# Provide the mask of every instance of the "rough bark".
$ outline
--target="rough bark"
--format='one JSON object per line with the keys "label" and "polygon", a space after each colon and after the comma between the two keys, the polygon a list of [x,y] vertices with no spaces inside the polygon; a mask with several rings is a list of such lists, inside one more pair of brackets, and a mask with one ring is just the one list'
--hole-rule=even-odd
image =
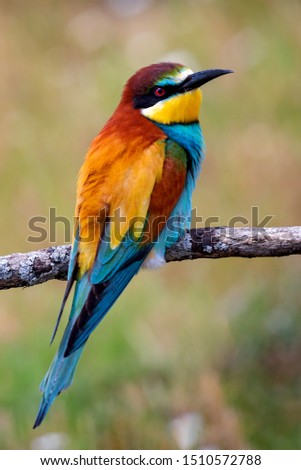
{"label": "rough bark", "polygon": [[[262,257],[275,257],[301,254],[301,227],[250,228],[212,227],[213,228],[194,229],[186,233],[185,237],[166,252],[166,262],[208,258],[213,259],[229,257],[243,257],[247,258]],[[54,279],[66,280],[70,253],[70,245],[63,245],[26,253],[16,253],[0,257],[0,290],[15,287],[27,287]]]}

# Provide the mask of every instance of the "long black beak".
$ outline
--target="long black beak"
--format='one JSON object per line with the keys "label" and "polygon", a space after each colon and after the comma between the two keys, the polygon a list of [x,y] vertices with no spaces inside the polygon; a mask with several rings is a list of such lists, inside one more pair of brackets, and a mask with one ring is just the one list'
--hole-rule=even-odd
{"label": "long black beak", "polygon": [[233,70],[215,69],[206,70],[194,73],[188,76],[179,87],[178,91],[183,93],[197,88],[214,79],[218,77],[229,73],[233,73]]}

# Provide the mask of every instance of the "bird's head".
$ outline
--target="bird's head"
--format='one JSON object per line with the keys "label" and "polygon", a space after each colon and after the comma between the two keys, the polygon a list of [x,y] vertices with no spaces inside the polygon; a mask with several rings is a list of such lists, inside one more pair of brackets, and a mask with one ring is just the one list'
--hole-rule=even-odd
{"label": "bird's head", "polygon": [[202,94],[200,87],[209,81],[220,76],[231,72],[230,70],[214,69],[194,73],[188,68],[180,64],[174,63],[164,62],[145,67],[141,69],[129,79],[125,87],[123,95],[122,102],[126,102],[140,111],[143,116],[157,123],[163,124],[182,123],[194,122],[198,120],[199,111],[202,99]]}

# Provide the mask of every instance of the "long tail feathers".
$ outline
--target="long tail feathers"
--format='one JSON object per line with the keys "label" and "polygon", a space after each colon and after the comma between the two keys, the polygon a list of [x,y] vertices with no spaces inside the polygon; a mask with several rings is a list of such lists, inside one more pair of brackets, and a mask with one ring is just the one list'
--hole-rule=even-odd
{"label": "long tail feathers", "polygon": [[50,346],[52,344],[56,335],[60,322],[64,309],[65,305],[71,291],[73,285],[78,273],[78,266],[77,262],[78,256],[78,228],[77,228],[74,242],[70,258],[69,268],[68,273],[68,281],[63,299],[60,310],[58,316],[50,342]]}
{"label": "long tail feathers", "polygon": [[143,261],[139,259],[118,272],[108,281],[94,285],[93,286],[81,311],[74,324],[70,333],[68,343],[65,352],[65,356],[67,357],[75,352],[84,345],[92,332],[101,321],[133,277],[138,271]]}
{"label": "long tail feathers", "polygon": [[89,336],[103,318],[132,278],[138,271],[143,261],[144,257],[139,256],[129,264],[125,264],[121,270],[114,274],[112,278],[98,284],[91,284],[87,272],[81,279],[77,281],[69,321],[65,331],[58,351],[40,387],[43,396],[34,426],[34,429],[41,424],[56,396],[69,386],[72,382],[75,370],[82,351]]}
{"label": "long tail feathers", "polygon": [[55,357],[47,375],[43,381],[40,388],[43,394],[39,409],[33,428],[38,427],[44,419],[52,403],[56,397],[58,395],[65,389],[71,385],[74,373],[83,348],[78,350],[73,354],[67,358],[65,358],[59,354]]}
{"label": "long tail feathers", "polygon": [[33,427],[35,428],[41,424],[56,396],[71,385],[76,366],[80,357],[83,347],[79,349],[73,354],[68,357],[63,356],[65,352],[69,339],[70,333],[78,315],[82,308],[88,295],[90,289],[90,285],[87,274],[81,280],[77,281],[69,321],[60,344],[59,349],[49,369],[40,386],[40,390],[43,394],[36,420]]}

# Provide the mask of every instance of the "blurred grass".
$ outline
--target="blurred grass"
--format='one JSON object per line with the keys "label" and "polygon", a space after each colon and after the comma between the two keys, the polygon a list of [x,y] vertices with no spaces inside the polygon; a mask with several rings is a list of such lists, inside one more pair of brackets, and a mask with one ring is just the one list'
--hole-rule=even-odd
{"label": "blurred grass", "polygon": [[[271,225],[300,225],[301,115],[300,1],[260,1],[142,1],[135,15],[135,1],[42,2],[27,1],[26,5],[15,1],[1,1],[0,20],[0,107],[1,249],[2,254],[41,248],[50,244],[28,244],[28,220],[35,215],[48,216],[49,207],[57,207],[57,215],[73,216],[76,176],[89,143],[118,103],[123,84],[136,69],[151,62],[168,59],[183,62],[194,69],[216,67],[232,68],[236,74],[205,86],[201,120],[207,146],[206,161],[193,201],[203,219],[218,215],[220,224],[228,224],[231,217],[238,215],[250,218],[251,206],[259,206],[260,216],[274,215]],[[35,432],[31,430],[40,397],[38,387],[55,351],[48,344],[64,289],[63,283],[54,282],[28,289],[1,293],[0,316],[0,447],[4,449],[30,448],[40,446],[36,438],[52,432],[65,433],[67,448],[179,448],[183,443],[182,433],[189,433],[189,412],[198,416],[200,424],[190,441],[190,447],[291,449],[301,447],[301,337],[300,262],[298,258],[264,260],[206,260],[169,265],[158,272],[142,272],[131,284],[90,341],[79,367],[72,388],[58,398],[45,423]],[[63,226],[57,225],[57,244],[64,241]],[[126,2],[127,16],[120,9]]]}

